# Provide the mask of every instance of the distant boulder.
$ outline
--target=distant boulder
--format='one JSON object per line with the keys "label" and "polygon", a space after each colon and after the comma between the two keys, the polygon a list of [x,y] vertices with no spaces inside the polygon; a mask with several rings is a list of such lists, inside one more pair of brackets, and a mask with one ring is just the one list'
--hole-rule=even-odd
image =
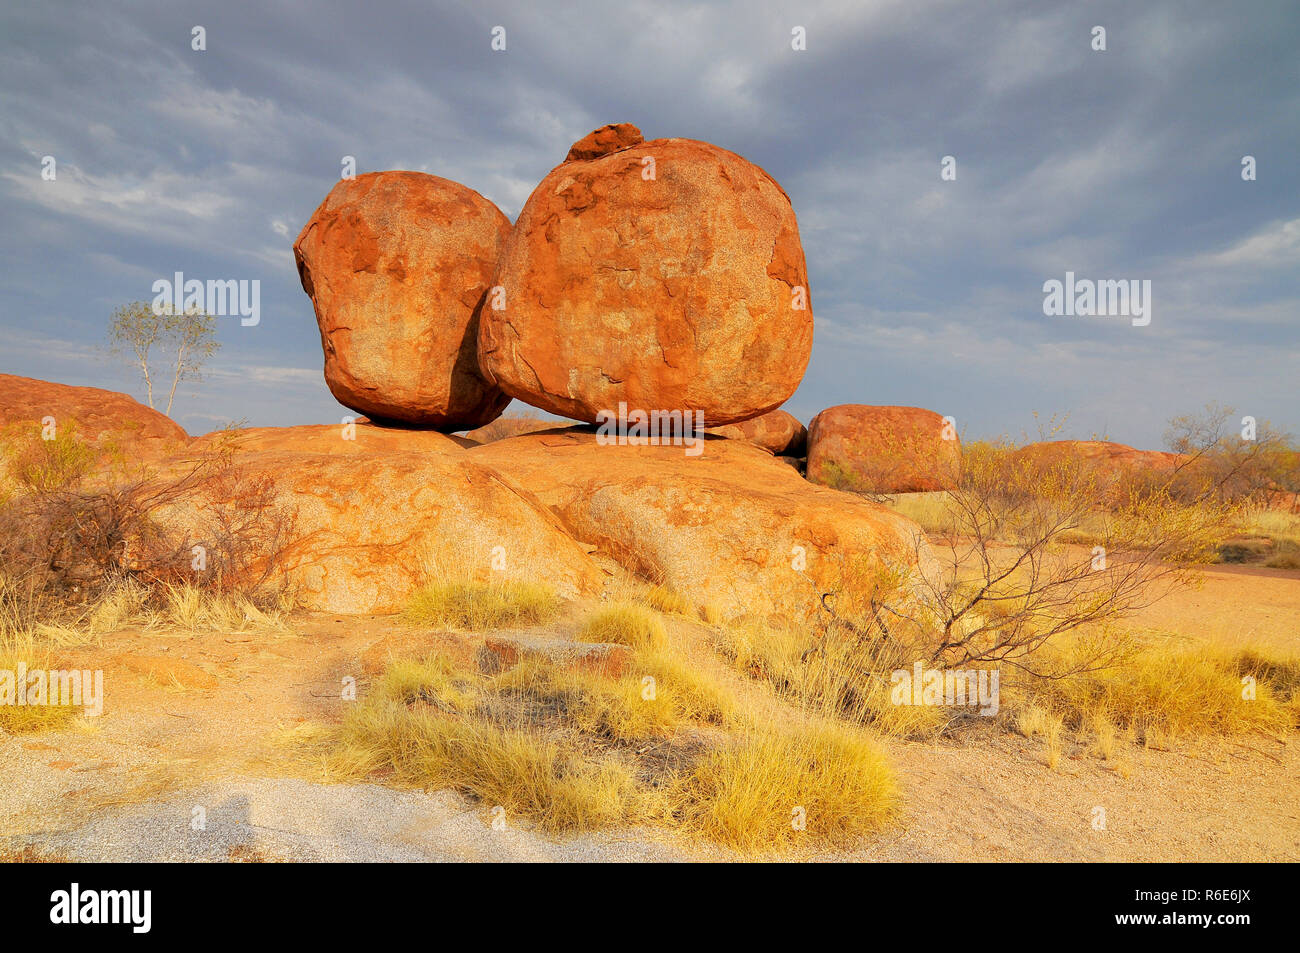
{"label": "distant boulder", "polygon": [[29,427],[35,432],[42,431],[46,417],[53,418],[56,434],[59,427],[70,427],[82,439],[99,449],[116,452],[129,462],[156,460],[176,451],[189,440],[185,430],[167,416],[140,403],[126,394],[92,387],[74,386],[0,373],[0,428]]}
{"label": "distant boulder", "polygon": [[482,427],[464,433],[465,439],[477,444],[483,444],[520,435],[567,427],[567,423],[552,420],[548,421],[530,417],[502,417]]}
{"label": "distant boulder", "polygon": [[847,404],[824,409],[810,422],[808,433],[807,479],[844,490],[884,494],[952,489],[957,484],[961,469],[961,446],[956,434],[948,430],[943,416],[922,408]]}
{"label": "distant boulder", "polygon": [[1013,456],[1015,460],[1049,468],[1068,462],[1077,463],[1083,472],[1094,477],[1104,488],[1121,480],[1128,482],[1142,477],[1166,478],[1186,459],[1178,453],[1139,450],[1129,446],[1108,441],[1086,440],[1060,440],[1032,443],[1018,449]]}

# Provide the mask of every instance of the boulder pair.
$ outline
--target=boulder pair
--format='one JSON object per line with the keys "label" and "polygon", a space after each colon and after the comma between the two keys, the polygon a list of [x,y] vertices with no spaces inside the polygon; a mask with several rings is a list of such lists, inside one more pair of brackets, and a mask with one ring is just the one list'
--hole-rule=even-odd
{"label": "boulder pair", "polygon": [[339,402],[380,422],[451,432],[482,427],[498,417],[512,397],[554,414],[589,423],[617,406],[702,413],[708,427],[744,422],[778,408],[797,388],[810,358],[813,323],[803,251],[790,199],[771,176],[739,155],[686,138],[644,141],[635,126],[604,126],[573,145],[566,159],[536,187],[513,226],[495,205],[463,185],[433,175],[400,171],[371,173],[340,181],[303,228],[294,245],[300,279],[315,308],[323,346],[326,382]]}

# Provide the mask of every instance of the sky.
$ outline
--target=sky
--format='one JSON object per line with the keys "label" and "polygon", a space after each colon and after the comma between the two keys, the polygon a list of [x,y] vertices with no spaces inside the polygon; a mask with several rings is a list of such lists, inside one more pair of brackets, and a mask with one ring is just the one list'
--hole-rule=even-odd
{"label": "sky", "polygon": [[[145,394],[137,373],[104,349],[114,308],[153,296],[153,281],[173,276],[261,281],[261,323],[218,318],[219,350],[201,382],[181,384],[172,416],[193,434],[242,420],[253,427],[336,422],[346,413],[324,386],[319,332],[293,263],[291,243],[353,155],[359,172],[411,168],[465,183],[515,219],[531,191],[577,139],[606,122],[635,122],[646,136],[709,140],[765,168],[789,193],[800,225],[816,325],[810,367],[785,408],[805,422],[824,407],[845,403],[917,405],[954,417],[964,438],[1039,435],[1039,420],[1064,420],[1059,435],[1161,447],[1168,419],[1215,403],[1300,434],[1300,3],[1290,0],[1095,2],[896,2],[702,3],[388,2],[168,2],[5,4],[0,30],[0,372]],[[1078,278],[1151,281],[1150,324],[1119,316],[1044,315],[1044,282]],[[495,26],[505,27],[506,50],[491,49]],[[193,50],[193,27],[204,27],[206,50]],[[42,178],[44,157],[54,156],[55,180]],[[1254,157],[1255,179],[1243,179],[1244,156]]]}

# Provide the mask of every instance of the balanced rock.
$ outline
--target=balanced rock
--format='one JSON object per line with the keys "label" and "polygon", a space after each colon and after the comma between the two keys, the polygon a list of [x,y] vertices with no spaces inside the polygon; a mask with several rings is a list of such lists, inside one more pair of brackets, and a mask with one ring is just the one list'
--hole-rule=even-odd
{"label": "balanced rock", "polygon": [[364,174],[339,181],[303,228],[293,246],[300,279],[314,306],[325,356],[324,371],[327,384],[338,402],[374,418],[448,431],[479,427],[501,414],[510,399],[479,374],[477,350],[479,316],[500,249],[510,231],[509,221],[493,204],[469,188],[436,176],[406,170]]}
{"label": "balanced rock", "polygon": [[582,161],[594,159],[640,144],[644,141],[642,133],[635,125],[629,123],[607,124],[574,143],[566,157],[566,162],[578,160]]}
{"label": "balanced rock", "polygon": [[961,469],[961,452],[958,438],[941,415],[921,408],[847,404],[823,409],[810,423],[808,433],[807,479],[843,490],[872,493],[898,493],[951,489],[956,485]]}
{"label": "balanced rock", "polygon": [[702,411],[706,427],[748,420],[779,407],[797,388],[810,358],[813,327],[805,260],[790,199],[771,176],[742,157],[707,143],[680,138],[640,142],[640,132],[625,124],[598,130],[574,145],[569,159],[553,170],[531,194],[503,250],[492,285],[502,287],[505,298],[484,309],[479,331],[479,361],[485,376],[514,397],[547,411],[591,423],[604,411],[617,416],[620,410]]}

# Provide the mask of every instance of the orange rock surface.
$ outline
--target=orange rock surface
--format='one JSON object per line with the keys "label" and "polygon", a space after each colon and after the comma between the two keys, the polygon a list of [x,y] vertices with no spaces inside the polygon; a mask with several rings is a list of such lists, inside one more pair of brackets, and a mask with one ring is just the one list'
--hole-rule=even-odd
{"label": "orange rock surface", "polygon": [[71,425],[81,439],[105,449],[112,447],[131,461],[158,459],[181,448],[189,439],[185,431],[170,418],[121,393],[97,388],[73,386],[0,373],[0,427],[23,426],[40,430],[46,417],[54,417],[56,432],[60,426]]}
{"label": "orange rock surface", "polygon": [[532,492],[557,515],[573,538],[594,546],[626,568],[673,589],[699,605],[711,604],[726,612],[815,611],[821,593],[834,587],[848,560],[862,558],[932,571],[928,548],[913,522],[862,498],[809,484],[793,469],[762,450],[738,441],[706,440],[702,455],[689,458],[679,446],[600,446],[592,432],[575,427],[567,432],[523,435],[467,450],[465,458],[493,469]]}
{"label": "orange rock surface", "polygon": [[793,209],[785,192],[765,171],[732,152],[692,139],[664,139],[635,143],[633,134],[598,130],[574,146],[574,158],[553,169],[530,196],[502,252],[492,284],[505,290],[504,308],[484,308],[479,331],[479,361],[485,375],[514,397],[547,411],[590,423],[625,402],[629,409],[703,411],[706,427],[734,423],[775,410],[794,392],[810,358],[813,327],[806,266]]}
{"label": "orange rock surface", "polygon": [[808,426],[807,478],[811,481],[848,490],[875,493],[894,493],[942,490],[954,487],[961,471],[961,449],[956,434],[944,440],[945,419],[933,411],[911,407],[846,404],[828,408],[819,413]]}
{"label": "orange rock surface", "polygon": [[[380,613],[400,610],[417,587],[446,570],[484,581],[496,578],[545,579],[565,598],[598,591],[605,575],[541,503],[492,469],[471,462],[460,447],[449,442],[444,450],[395,453],[380,451],[352,455],[275,451],[240,453],[221,480],[203,484],[166,509],[160,518],[174,531],[184,533],[191,544],[205,545],[221,511],[247,486],[270,485],[272,494],[266,518],[284,519],[290,542],[272,578],[286,582],[304,608],[341,613]],[[504,559],[504,569],[494,570],[494,560]]]}
{"label": "orange rock surface", "polygon": [[807,446],[807,428],[788,412],[777,410],[740,423],[714,428],[709,428],[708,432],[729,439],[747,441],[777,456],[799,457],[805,454]]}
{"label": "orange rock surface", "polygon": [[479,315],[499,251],[511,229],[508,219],[490,202],[466,186],[419,172],[392,171],[365,174],[338,182],[306,224],[293,245],[302,286],[313,301],[324,351],[326,382],[339,403],[375,418],[450,431],[481,426],[500,414],[510,399],[480,376],[476,351]]}
{"label": "orange rock surface", "polygon": [[186,449],[191,453],[212,452],[227,448],[241,453],[271,451],[321,453],[330,455],[361,456],[380,453],[443,452],[473,445],[473,441],[439,432],[386,427],[358,420],[351,428],[345,425],[308,425],[289,427],[248,428],[230,431],[217,431],[194,438]]}

